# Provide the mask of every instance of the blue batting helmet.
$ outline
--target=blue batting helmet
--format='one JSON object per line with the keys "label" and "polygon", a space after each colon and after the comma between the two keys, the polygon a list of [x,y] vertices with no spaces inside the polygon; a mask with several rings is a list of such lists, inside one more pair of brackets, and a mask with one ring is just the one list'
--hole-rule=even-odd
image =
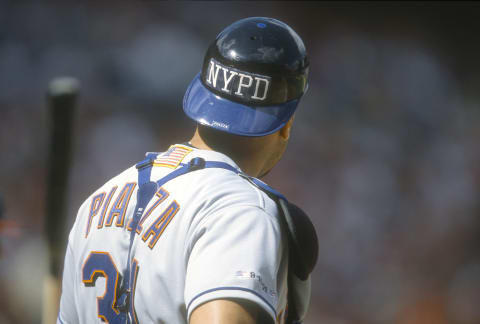
{"label": "blue batting helmet", "polygon": [[184,96],[183,109],[188,116],[199,123],[229,133],[245,136],[264,136],[275,132],[284,126],[293,115],[301,98],[308,86],[308,70],[309,65],[305,47],[301,39],[294,30],[284,23],[273,18],[252,17],[237,21],[223,30],[209,47],[205,56],[201,72],[193,79]]}

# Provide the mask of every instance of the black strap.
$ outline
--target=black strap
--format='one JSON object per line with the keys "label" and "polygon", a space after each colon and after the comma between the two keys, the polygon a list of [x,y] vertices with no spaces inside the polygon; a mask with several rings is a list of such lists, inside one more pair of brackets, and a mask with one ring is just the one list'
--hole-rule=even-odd
{"label": "black strap", "polygon": [[[131,260],[132,262],[131,250],[135,239],[136,231],[138,224],[141,219],[147,205],[160,187],[179,176],[186,174],[190,172],[207,168],[219,168],[229,170],[241,176],[246,179],[255,186],[268,194],[276,202],[279,207],[281,217],[280,221],[283,227],[287,229],[290,255],[298,255],[302,253],[302,248],[300,244],[299,234],[295,226],[295,221],[289,210],[289,202],[282,194],[258,179],[247,175],[225,162],[213,161],[206,161],[202,158],[197,157],[192,159],[188,164],[184,164],[164,177],[155,182],[150,181],[151,171],[154,160],[159,153],[149,153],[144,160],[136,164],[138,171],[138,183],[137,200],[131,225],[130,243],[124,278],[121,287],[117,301],[117,309],[121,311],[127,311],[129,316],[126,316],[126,323],[130,324],[136,316],[130,307],[132,294],[131,293],[132,289],[131,285],[133,280],[131,270]],[[292,324],[299,323],[294,300],[292,300],[294,294],[288,294],[288,308],[287,324]],[[302,271],[306,273],[305,266],[301,265]],[[290,290],[291,281],[289,276],[288,284]],[[296,269],[289,263],[289,269]]]}

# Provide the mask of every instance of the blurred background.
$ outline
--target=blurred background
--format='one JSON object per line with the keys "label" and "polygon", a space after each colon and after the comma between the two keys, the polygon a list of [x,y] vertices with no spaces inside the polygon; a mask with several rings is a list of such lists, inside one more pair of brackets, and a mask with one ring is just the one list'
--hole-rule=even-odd
{"label": "blurred background", "polygon": [[392,323],[397,324],[480,324],[480,202],[480,124],[480,6],[474,3],[440,3],[218,2],[90,1],[78,2],[0,1],[0,200],[4,210],[0,238],[0,323],[40,323],[41,281],[47,266],[43,233],[49,120],[45,100],[45,90],[52,77],[71,74],[81,81],[81,100],[75,116],[74,156],[70,180],[66,236],[82,201],[108,179],[143,158],[145,151],[164,151],[170,144],[189,140],[195,124],[182,114],[182,97],[190,81],[200,69],[205,49],[222,28],[238,19],[250,16],[270,16],[290,24],[304,39],[311,61],[310,88],[297,112],[291,142],[283,159],[265,180],[312,216],[320,241],[319,262],[313,274],[313,294],[306,324]]}

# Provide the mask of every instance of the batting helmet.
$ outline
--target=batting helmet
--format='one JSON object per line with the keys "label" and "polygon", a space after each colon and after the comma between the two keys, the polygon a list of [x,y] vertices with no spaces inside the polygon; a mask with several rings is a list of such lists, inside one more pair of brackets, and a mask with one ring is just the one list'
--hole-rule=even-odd
{"label": "batting helmet", "polygon": [[264,136],[275,132],[284,126],[292,116],[295,111],[300,99],[308,87],[308,60],[305,47],[301,39],[294,30],[284,23],[272,18],[252,17],[237,21],[224,29],[209,47],[205,56],[202,70],[193,80],[186,91],[183,102],[183,109],[189,117],[201,124],[234,134],[245,136]]}

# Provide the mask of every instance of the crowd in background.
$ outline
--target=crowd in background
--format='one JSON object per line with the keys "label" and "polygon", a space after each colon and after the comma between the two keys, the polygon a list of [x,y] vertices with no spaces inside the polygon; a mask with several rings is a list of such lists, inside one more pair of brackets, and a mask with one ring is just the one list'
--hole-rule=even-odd
{"label": "crowd in background", "polygon": [[[372,4],[242,3],[190,3],[178,4],[113,2],[73,4],[24,4],[0,1],[0,194],[4,207],[4,217],[19,224],[15,235],[0,234],[0,323],[40,323],[41,284],[46,265],[43,231],[46,167],[49,122],[45,101],[45,89],[52,76],[73,75],[81,81],[81,98],[75,117],[74,155],[69,186],[68,227],[72,224],[79,204],[105,181],[143,158],[146,151],[164,151],[171,144],[190,139],[195,125],[182,114],[182,97],[189,83],[201,67],[204,52],[218,31],[233,21],[248,16],[270,16],[287,22],[304,38],[310,58],[310,86],[296,114],[291,141],[283,159],[265,180],[310,214],[318,234],[320,246],[319,261],[314,272],[311,308],[305,324],[379,324],[480,323],[480,238],[479,198],[480,186],[480,105],[478,62],[472,61],[472,54],[460,52],[469,46],[455,38],[455,33],[440,28],[445,12],[459,8],[442,6],[401,8],[399,4],[379,8]],[[469,24],[470,12],[480,13],[473,5],[460,10],[465,16],[450,15],[465,31],[466,43],[475,29]]]}

